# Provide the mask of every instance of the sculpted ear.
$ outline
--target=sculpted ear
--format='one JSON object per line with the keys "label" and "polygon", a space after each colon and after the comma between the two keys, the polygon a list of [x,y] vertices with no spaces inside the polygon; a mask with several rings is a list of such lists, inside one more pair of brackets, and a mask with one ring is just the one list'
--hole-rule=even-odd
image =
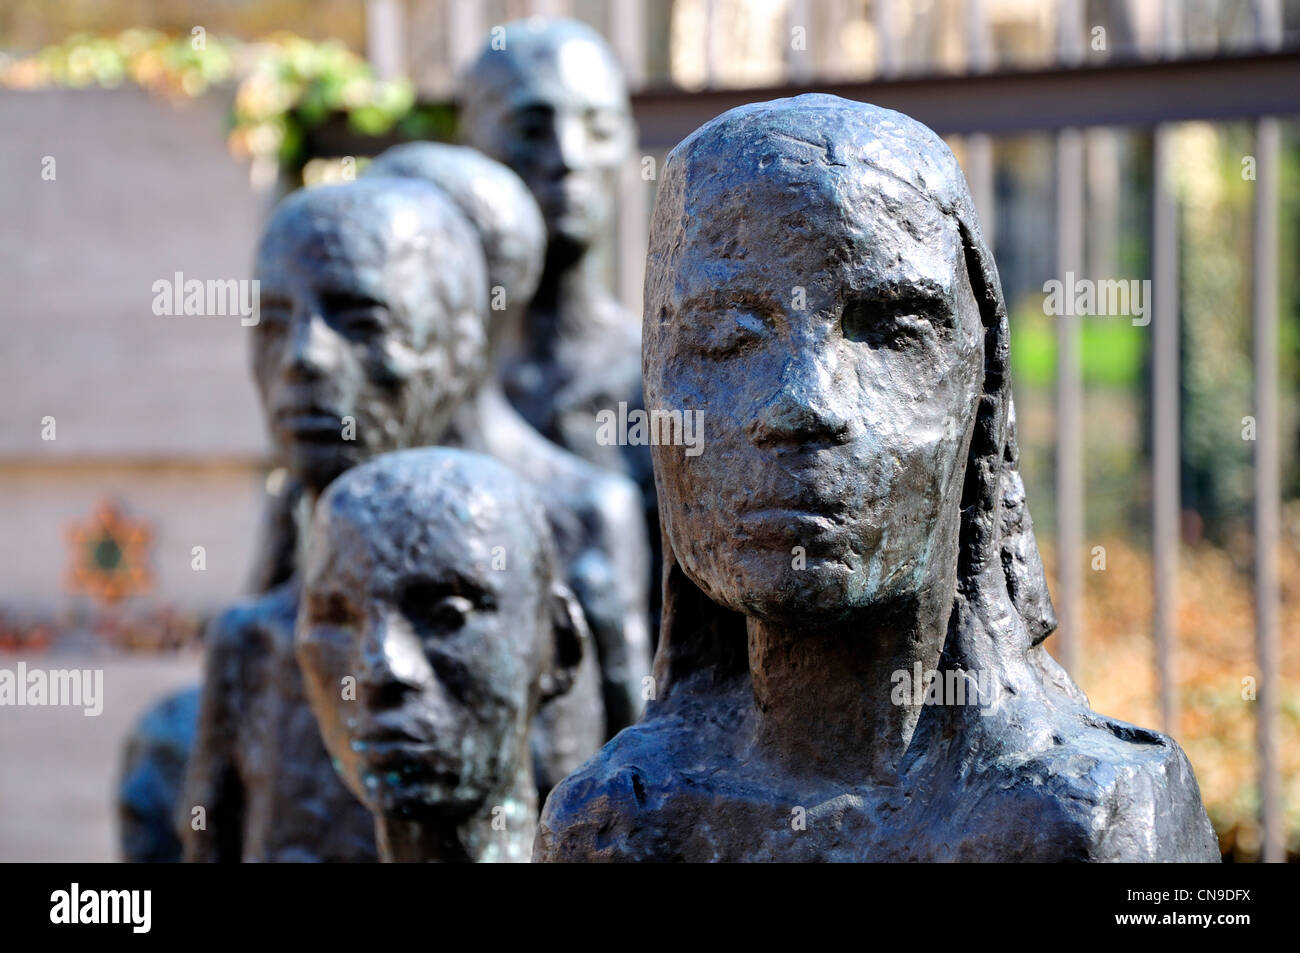
{"label": "sculpted ear", "polygon": [[583,612],[572,591],[562,583],[554,582],[550,594],[553,647],[550,665],[540,678],[541,698],[543,702],[569,691],[575,680],[584,656],[592,650],[591,635]]}

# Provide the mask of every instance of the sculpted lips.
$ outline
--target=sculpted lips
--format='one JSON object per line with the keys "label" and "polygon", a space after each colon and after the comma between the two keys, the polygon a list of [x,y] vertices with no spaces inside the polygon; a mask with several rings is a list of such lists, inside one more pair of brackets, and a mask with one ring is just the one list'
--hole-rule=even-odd
{"label": "sculpted lips", "polygon": [[372,718],[366,718],[361,725],[353,722],[350,726],[354,734],[353,749],[358,750],[381,750],[398,746],[423,745],[427,746],[430,741],[397,724],[389,724],[382,718]]}
{"label": "sculpted lips", "polygon": [[277,428],[293,437],[303,440],[322,441],[341,439],[342,416],[318,405],[303,405],[282,408],[275,413],[275,420]]}
{"label": "sculpted lips", "polygon": [[738,527],[742,534],[760,539],[776,537],[781,539],[792,538],[809,542],[830,536],[843,528],[842,510],[844,503],[842,498],[834,492],[834,484],[828,480],[818,484],[801,483],[785,493],[767,492],[744,498],[737,508]]}
{"label": "sculpted lips", "polygon": [[352,750],[375,771],[394,772],[404,780],[420,779],[455,783],[460,775],[442,763],[440,745],[401,729],[372,725],[358,734],[351,742]]}
{"label": "sculpted lips", "polygon": [[757,540],[787,541],[792,540],[802,543],[811,543],[830,538],[843,528],[843,524],[832,516],[793,508],[775,507],[748,511],[740,516],[738,528],[742,537],[748,536]]}

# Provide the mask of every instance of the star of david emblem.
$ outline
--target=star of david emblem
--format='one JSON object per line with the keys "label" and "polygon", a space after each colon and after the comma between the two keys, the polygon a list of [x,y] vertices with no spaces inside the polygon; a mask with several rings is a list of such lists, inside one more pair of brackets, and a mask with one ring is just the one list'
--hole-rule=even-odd
{"label": "star of david emblem", "polygon": [[114,502],[105,499],[86,522],[72,525],[66,534],[71,547],[72,564],[68,584],[74,592],[88,594],[103,603],[114,604],[127,596],[144,593],[152,589],[153,577],[148,565],[148,548],[154,534],[146,521],[132,519],[124,514]]}

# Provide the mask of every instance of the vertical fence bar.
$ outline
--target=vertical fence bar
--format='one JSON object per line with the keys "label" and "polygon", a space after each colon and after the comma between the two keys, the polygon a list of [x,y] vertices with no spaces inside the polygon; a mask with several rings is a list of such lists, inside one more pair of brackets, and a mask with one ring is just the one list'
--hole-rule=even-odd
{"label": "vertical fence bar", "polygon": [[[616,247],[616,269],[618,297],[639,319],[642,313],[641,304],[647,236],[649,185],[642,175],[643,157],[633,143],[631,156],[622,173],[618,197]],[[612,0],[608,12],[610,37],[626,76],[630,90],[644,85],[646,53],[644,0]]]}
{"label": "vertical fence bar", "polygon": [[[1076,677],[1080,660],[1084,497],[1082,469],[1082,393],[1079,316],[1074,313],[1074,280],[1082,272],[1084,235],[1083,205],[1084,191],[1082,134],[1076,129],[1065,129],[1056,135],[1056,259],[1057,277],[1064,285],[1065,312],[1057,317],[1057,355],[1056,400],[1057,426],[1056,487],[1059,647],[1061,664]],[[1079,0],[1062,0],[1058,25],[1058,58],[1063,65],[1075,65],[1079,60],[1083,13]]]}
{"label": "vertical fence bar", "polygon": [[529,0],[528,7],[529,16],[552,18],[569,16],[571,12],[567,0]]}
{"label": "vertical fence bar", "polygon": [[[1181,486],[1180,461],[1179,274],[1178,211],[1172,185],[1173,127],[1159,124],[1154,128],[1152,189],[1153,203],[1152,242],[1153,321],[1152,334],[1153,558],[1153,626],[1161,726],[1167,734],[1176,734],[1178,719],[1177,676],[1174,649],[1177,633],[1177,581],[1180,535]],[[1177,58],[1182,45],[1182,10],[1177,0],[1166,0],[1162,3],[1161,52],[1166,59]]]}
{"label": "vertical fence bar", "polygon": [[964,12],[964,29],[967,46],[967,70],[972,73],[986,72],[991,66],[991,53],[987,15],[983,0],[966,0]]}
{"label": "vertical fence bar", "polygon": [[645,84],[646,61],[646,29],[645,0],[611,0],[608,19],[611,43],[625,72],[629,88],[635,90],[641,88]]}
{"label": "vertical fence bar", "polygon": [[900,65],[897,28],[896,9],[893,0],[873,0],[873,21],[879,45],[878,76],[883,79],[893,78],[898,74]]}
{"label": "vertical fence bar", "polygon": [[1065,313],[1057,316],[1057,353],[1056,402],[1057,423],[1056,482],[1058,606],[1060,661],[1067,671],[1077,676],[1080,658],[1081,630],[1083,526],[1082,395],[1080,347],[1080,316],[1074,313],[1074,279],[1081,274],[1083,243],[1083,145],[1080,130],[1066,129],[1057,135],[1056,278],[1064,283]]}
{"label": "vertical fence bar", "polygon": [[1177,209],[1170,178],[1173,129],[1163,124],[1154,131],[1152,258],[1153,290],[1152,392],[1153,414],[1153,536],[1154,628],[1161,726],[1166,733],[1174,734],[1177,727],[1177,682],[1174,654],[1176,627],[1180,497],[1179,449],[1179,287]]}
{"label": "vertical fence bar", "polygon": [[[1258,670],[1257,713],[1258,766],[1263,861],[1285,861],[1285,840],[1277,730],[1279,706],[1279,589],[1277,560],[1281,495],[1278,447],[1278,330],[1277,309],[1278,249],[1278,165],[1281,138],[1277,119],[1265,116],[1257,121],[1255,131],[1256,180],[1254,184],[1251,275],[1256,431],[1254,470],[1254,498],[1256,654]],[[1281,10],[1276,0],[1257,0],[1258,36],[1263,49],[1277,49],[1281,40]]]}
{"label": "vertical fence bar", "polygon": [[479,5],[475,0],[450,0],[447,10],[447,62],[451,64],[453,80],[458,76],[471,59],[477,55],[487,39]]}
{"label": "vertical fence bar", "polygon": [[704,0],[705,20],[705,76],[706,88],[712,89],[718,86],[718,63],[721,40],[719,0]]}
{"label": "vertical fence bar", "polygon": [[[617,270],[618,296],[622,303],[640,319],[642,312],[642,299],[650,201],[649,184],[641,174],[643,156],[637,153],[623,171],[621,184],[618,217],[617,256]],[[647,157],[654,159],[657,168],[660,163],[656,157]]]}
{"label": "vertical fence bar", "polygon": [[1276,118],[1266,117],[1256,122],[1256,179],[1254,193],[1252,248],[1252,305],[1254,333],[1255,412],[1256,424],[1254,489],[1256,654],[1258,667],[1257,728],[1263,857],[1266,862],[1284,861],[1280,768],[1277,747],[1279,645],[1278,641],[1279,603],[1277,552],[1279,541],[1280,499],[1277,395],[1278,376],[1277,271],[1277,162],[1280,136]]}
{"label": "vertical fence bar", "polygon": [[378,78],[386,80],[396,79],[406,73],[405,23],[405,8],[401,0],[365,0],[365,24],[367,57]]}
{"label": "vertical fence bar", "polygon": [[978,213],[985,239],[990,248],[994,247],[996,228],[994,189],[995,169],[992,138],[986,133],[975,133],[967,136],[965,142],[966,174],[974,204]]}
{"label": "vertical fence bar", "polygon": [[[985,133],[972,133],[966,137],[965,148],[967,163],[966,174],[985,238],[990,248],[994,247],[995,238],[994,177],[995,173],[992,137]],[[965,33],[967,40],[967,70],[972,73],[986,72],[990,67],[991,60],[986,13],[982,0],[965,0]]]}
{"label": "vertical fence bar", "polygon": [[[811,54],[807,44],[810,40],[810,0],[790,0],[787,8],[785,44],[786,72],[788,82],[798,85],[807,83],[812,79],[813,73]],[[796,49],[793,42],[795,29],[803,29],[804,49]]]}

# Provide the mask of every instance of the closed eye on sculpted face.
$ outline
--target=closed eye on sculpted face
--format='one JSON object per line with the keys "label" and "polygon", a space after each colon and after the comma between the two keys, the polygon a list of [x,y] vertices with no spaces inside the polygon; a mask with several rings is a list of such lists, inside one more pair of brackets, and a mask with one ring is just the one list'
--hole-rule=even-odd
{"label": "closed eye on sculpted face", "polygon": [[714,359],[735,356],[768,339],[780,330],[788,329],[788,324],[782,313],[780,303],[769,294],[724,289],[706,291],[689,297],[678,307],[675,314],[665,317],[678,340]]}
{"label": "closed eye on sculpted face", "polygon": [[[837,296],[840,305],[824,318],[829,321],[839,321],[844,338],[880,346],[903,335],[920,333],[922,320],[937,329],[953,327],[958,314],[950,293],[933,281],[919,278],[914,282],[843,289]],[[770,338],[774,334],[789,330],[790,322],[784,306],[769,294],[726,289],[705,291],[690,296],[678,307],[675,318],[667,318],[682,338],[713,359],[738,355]],[[807,314],[804,321],[818,317],[805,297],[798,308],[791,296],[790,310]]]}
{"label": "closed eye on sculpted face", "polygon": [[351,337],[360,337],[382,333],[391,326],[391,312],[388,304],[380,297],[355,288],[328,288],[320,291],[318,295],[326,320],[339,331]]}
{"label": "closed eye on sculpted face", "polygon": [[554,119],[554,108],[546,102],[532,101],[515,106],[510,112],[508,119],[510,126],[520,138],[531,141],[542,140],[548,133],[550,124]]}
{"label": "closed eye on sculpted face", "polygon": [[906,340],[921,337],[928,331],[942,331],[952,329],[957,318],[954,302],[937,287],[921,284],[895,288],[850,292],[845,295],[839,317],[841,334],[847,340],[875,347],[896,347]]}
{"label": "closed eye on sculpted face", "polygon": [[277,289],[273,290],[268,289],[263,278],[259,302],[259,324],[256,330],[263,335],[268,331],[281,332],[289,321],[292,311],[292,301],[290,297]]}

